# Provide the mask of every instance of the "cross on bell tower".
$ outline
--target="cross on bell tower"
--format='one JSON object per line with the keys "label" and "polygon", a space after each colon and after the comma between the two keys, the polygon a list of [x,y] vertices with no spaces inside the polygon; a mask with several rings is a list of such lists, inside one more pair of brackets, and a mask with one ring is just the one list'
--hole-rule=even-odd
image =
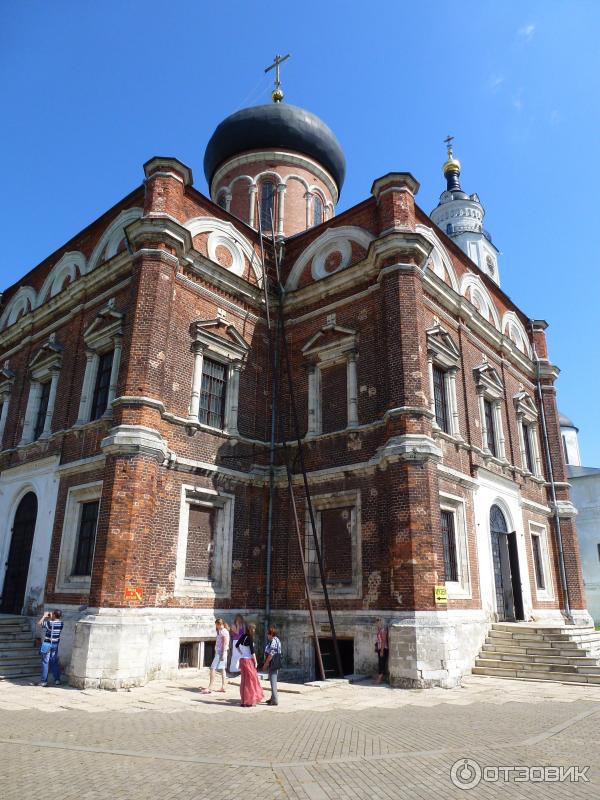
{"label": "cross on bell tower", "polygon": [[265,73],[275,69],[275,77],[274,88],[272,95],[273,102],[280,103],[283,99],[284,95],[281,89],[280,72],[280,65],[291,57],[291,53],[284,56],[277,54],[274,59],[274,63],[265,69]]}

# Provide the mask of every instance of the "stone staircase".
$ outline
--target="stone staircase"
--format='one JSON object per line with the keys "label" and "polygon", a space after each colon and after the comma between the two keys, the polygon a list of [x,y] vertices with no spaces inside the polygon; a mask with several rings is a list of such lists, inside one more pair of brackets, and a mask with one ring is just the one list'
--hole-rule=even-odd
{"label": "stone staircase", "polygon": [[600,684],[600,631],[596,631],[593,626],[554,626],[531,623],[494,623],[472,670],[472,674],[518,679],[542,680],[591,684]]}
{"label": "stone staircase", "polygon": [[40,661],[39,650],[35,645],[34,637],[31,631],[30,625],[25,617],[14,615],[0,614],[0,680],[11,680],[35,677],[39,679],[40,671]]}

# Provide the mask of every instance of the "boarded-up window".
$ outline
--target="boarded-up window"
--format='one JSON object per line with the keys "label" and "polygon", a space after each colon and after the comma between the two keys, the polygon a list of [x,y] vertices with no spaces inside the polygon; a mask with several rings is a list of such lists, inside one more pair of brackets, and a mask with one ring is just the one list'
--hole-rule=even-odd
{"label": "boarded-up window", "polygon": [[352,516],[353,507],[341,507],[337,508],[325,509],[320,511],[321,533],[321,545],[324,570],[327,583],[336,584],[351,584],[353,579]]}
{"label": "boarded-up window", "polygon": [[323,433],[341,430],[347,427],[347,364],[346,362],[321,369],[321,428]]}
{"label": "boarded-up window", "polygon": [[214,537],[218,510],[213,508],[191,505],[189,509],[189,515],[185,573],[185,578],[200,578],[212,580],[214,576]]}

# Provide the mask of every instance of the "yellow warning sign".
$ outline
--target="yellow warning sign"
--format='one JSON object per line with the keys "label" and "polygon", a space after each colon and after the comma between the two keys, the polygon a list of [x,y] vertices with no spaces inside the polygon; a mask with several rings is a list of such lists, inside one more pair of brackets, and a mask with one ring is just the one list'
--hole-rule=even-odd
{"label": "yellow warning sign", "polygon": [[436,604],[446,604],[448,601],[448,594],[447,589],[445,585],[436,585],[434,588],[434,598]]}

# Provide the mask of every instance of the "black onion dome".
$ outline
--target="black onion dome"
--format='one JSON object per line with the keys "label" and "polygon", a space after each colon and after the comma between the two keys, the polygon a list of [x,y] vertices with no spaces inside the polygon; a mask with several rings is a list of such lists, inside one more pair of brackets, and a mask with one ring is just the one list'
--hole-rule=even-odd
{"label": "black onion dome", "polygon": [[345,177],[345,157],[336,136],[324,122],[312,113],[296,106],[283,103],[274,103],[243,109],[232,114],[217,126],[206,148],[204,159],[204,171],[209,187],[219,166],[233,156],[252,150],[277,148],[298,152],[312,158],[329,172],[340,191]]}

